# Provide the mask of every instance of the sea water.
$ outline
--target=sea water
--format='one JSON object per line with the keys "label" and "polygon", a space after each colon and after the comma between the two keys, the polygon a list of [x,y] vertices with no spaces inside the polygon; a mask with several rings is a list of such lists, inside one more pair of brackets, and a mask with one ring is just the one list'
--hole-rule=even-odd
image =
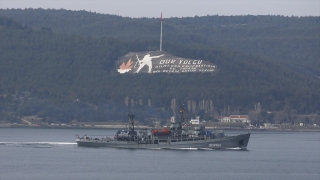
{"label": "sea water", "polygon": [[[182,179],[186,180],[207,179],[258,179],[264,180],[275,179],[279,180],[308,179],[320,179],[320,132],[285,132],[251,131],[251,137],[246,151],[232,150],[215,150],[211,151],[199,150],[151,150],[104,148],[94,148],[78,147],[75,142],[75,134],[101,138],[106,136],[113,137],[117,130],[109,129],[49,129],[27,128],[0,128],[0,180],[38,180],[74,179],[78,180],[113,179],[147,180],[154,179]],[[247,131],[224,131],[228,135],[234,135],[249,132]]]}

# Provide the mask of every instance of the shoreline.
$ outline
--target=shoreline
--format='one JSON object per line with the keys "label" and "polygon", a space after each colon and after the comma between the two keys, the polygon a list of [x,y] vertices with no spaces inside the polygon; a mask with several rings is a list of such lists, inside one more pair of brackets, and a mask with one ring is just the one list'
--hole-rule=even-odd
{"label": "shoreline", "polygon": [[[24,125],[16,124],[18,125],[6,124],[2,124],[1,123],[0,128],[26,128],[45,129],[126,129],[128,125],[100,125],[84,126],[80,126],[60,125],[54,125],[56,126],[48,125],[49,126],[41,125]],[[211,130],[238,130],[243,131],[245,130],[255,132],[264,132],[262,131],[271,132],[320,132],[320,129],[309,129],[305,128],[297,129],[254,129],[236,128],[212,127],[206,127],[206,129]],[[143,125],[138,125],[134,127],[138,129],[144,128],[149,129],[155,128]]]}

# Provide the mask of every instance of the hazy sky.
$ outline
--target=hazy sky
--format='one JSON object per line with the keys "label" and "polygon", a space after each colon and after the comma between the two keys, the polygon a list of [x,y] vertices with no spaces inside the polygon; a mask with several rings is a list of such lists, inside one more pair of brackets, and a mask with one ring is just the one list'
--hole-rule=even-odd
{"label": "hazy sky", "polygon": [[61,8],[69,10],[83,10],[106,14],[114,14],[122,16],[135,17],[159,17],[162,10],[163,14],[163,18],[170,17],[187,17],[211,15],[261,15],[309,16],[320,16],[320,0],[0,0],[0,9],[13,8],[22,8],[20,9],[28,8],[59,9]]}

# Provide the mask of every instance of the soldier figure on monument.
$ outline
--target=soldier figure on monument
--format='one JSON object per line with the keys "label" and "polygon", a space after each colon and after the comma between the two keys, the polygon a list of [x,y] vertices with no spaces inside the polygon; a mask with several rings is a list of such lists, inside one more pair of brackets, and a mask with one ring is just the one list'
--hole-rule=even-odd
{"label": "soldier figure on monument", "polygon": [[139,66],[139,67],[135,73],[139,73],[139,72],[146,64],[149,67],[148,72],[149,73],[151,73],[152,67],[152,61],[150,61],[154,58],[158,58],[162,56],[163,56],[163,54],[158,56],[150,56],[150,54],[146,54],[142,60],[139,59],[137,54],[136,53],[137,60],[138,58]]}

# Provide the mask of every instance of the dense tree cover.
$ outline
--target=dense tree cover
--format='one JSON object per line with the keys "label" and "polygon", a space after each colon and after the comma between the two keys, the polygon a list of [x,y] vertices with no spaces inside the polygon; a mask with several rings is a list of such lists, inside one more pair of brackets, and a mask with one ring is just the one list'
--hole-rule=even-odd
{"label": "dense tree cover", "polygon": [[[10,18],[0,17],[0,107],[0,115],[7,120],[14,121],[18,116],[31,115],[38,115],[48,122],[53,121],[69,122],[74,119],[81,121],[98,121],[125,120],[125,113],[128,109],[124,99],[129,98],[130,108],[136,113],[139,120],[146,118],[157,117],[167,118],[173,114],[171,106],[172,99],[177,99],[179,104],[192,100],[199,102],[203,100],[212,100],[216,112],[222,111],[226,105],[234,109],[240,106],[243,111],[253,109],[255,104],[260,101],[263,111],[274,111],[288,108],[299,113],[312,113],[320,109],[320,84],[318,80],[298,73],[288,68],[284,68],[273,62],[260,57],[222,47],[211,47],[206,44],[192,43],[187,44],[183,41],[170,40],[165,43],[167,51],[177,56],[211,61],[218,66],[218,72],[212,73],[156,74],[118,74],[116,70],[115,61],[120,57],[131,51],[144,51],[157,46],[158,41],[151,39],[118,39],[114,37],[103,37],[95,38],[78,34],[72,35],[56,33],[52,28],[48,27],[37,30],[23,26]],[[203,110],[197,112],[205,115]]]}
{"label": "dense tree cover", "polygon": [[[176,18],[164,18],[163,23],[164,44],[163,49],[171,50],[165,46],[167,42],[174,41],[187,44],[198,44],[224,47],[256,55],[302,74],[315,78],[320,75],[320,63],[319,59],[320,55],[320,17],[311,17],[261,16],[254,16],[250,15],[242,16],[221,16],[215,15],[211,16]],[[93,37],[106,36],[134,41],[155,40],[159,39],[159,18],[133,18],[104,14],[100,14],[93,12],[79,11],[43,9],[0,9],[0,15],[4,15],[15,19],[30,27],[37,29],[44,27],[49,27],[55,32],[73,34],[78,34],[89,35]],[[158,45],[148,47],[148,50],[158,49]]]}

